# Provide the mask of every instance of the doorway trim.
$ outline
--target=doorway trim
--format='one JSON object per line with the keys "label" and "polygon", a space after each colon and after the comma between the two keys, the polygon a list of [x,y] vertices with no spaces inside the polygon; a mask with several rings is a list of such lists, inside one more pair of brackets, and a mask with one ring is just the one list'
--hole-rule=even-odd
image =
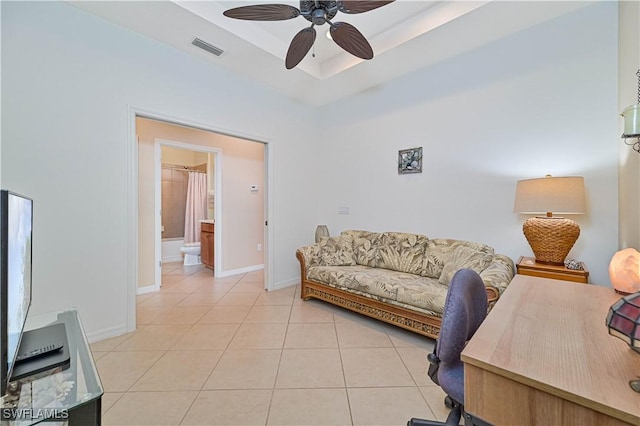
{"label": "doorway trim", "polygon": [[196,145],[159,138],[155,138],[154,143],[155,167],[155,209],[154,218],[155,222],[154,226],[155,236],[155,286],[159,289],[161,285],[161,264],[162,256],[161,252],[162,246],[162,220],[160,213],[162,204],[161,193],[161,175],[162,171],[161,148],[164,146],[205,153],[214,154],[215,158],[214,162],[215,184],[215,198],[216,200],[214,217],[216,226],[216,231],[214,234],[214,276],[219,277],[220,266],[222,263],[222,250],[215,250],[221,246],[221,236],[224,231],[221,212],[222,212],[222,188],[221,184],[222,176],[222,150],[218,148],[201,145]]}
{"label": "doorway trim", "polygon": [[273,192],[273,145],[269,138],[259,135],[250,134],[244,131],[233,129],[226,129],[213,123],[202,123],[179,117],[130,105],[128,105],[128,145],[126,154],[127,160],[127,282],[127,331],[131,332],[136,329],[136,293],[138,285],[138,145],[136,125],[136,118],[140,117],[193,128],[239,138],[264,144],[265,154],[265,183],[266,187],[265,196],[265,224],[264,271],[265,289],[274,290],[273,271],[273,255],[274,227],[266,224],[273,224],[272,216],[274,211]]}

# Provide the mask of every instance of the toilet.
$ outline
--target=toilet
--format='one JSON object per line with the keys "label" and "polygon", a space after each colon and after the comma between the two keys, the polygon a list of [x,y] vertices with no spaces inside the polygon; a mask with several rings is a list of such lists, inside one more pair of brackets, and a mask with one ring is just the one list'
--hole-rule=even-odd
{"label": "toilet", "polygon": [[200,255],[201,251],[201,245],[199,241],[195,243],[187,243],[180,247],[180,251],[184,254],[184,259],[183,266],[201,265],[201,259]]}

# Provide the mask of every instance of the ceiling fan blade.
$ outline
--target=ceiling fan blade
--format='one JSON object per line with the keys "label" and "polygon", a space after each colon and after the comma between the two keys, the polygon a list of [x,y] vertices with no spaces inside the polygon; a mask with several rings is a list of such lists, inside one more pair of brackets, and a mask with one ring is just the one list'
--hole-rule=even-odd
{"label": "ceiling fan blade", "polygon": [[330,31],[331,38],[342,48],[353,55],[366,60],[373,58],[374,54],[370,45],[364,36],[353,26],[347,23],[341,22],[331,24]]}
{"label": "ceiling fan blade", "polygon": [[286,69],[292,69],[301,62],[313,45],[316,37],[316,31],[312,26],[303,29],[294,36],[287,52],[285,63]]}
{"label": "ceiling fan blade", "polygon": [[257,5],[245,6],[229,9],[223,12],[224,16],[237,19],[263,21],[276,21],[292,19],[300,15],[300,10],[292,6],[283,4],[265,4],[261,5]]}
{"label": "ceiling fan blade", "polygon": [[379,8],[393,2],[395,0],[385,1],[374,1],[352,0],[344,0],[339,3],[339,11],[349,14],[356,14],[365,12]]}

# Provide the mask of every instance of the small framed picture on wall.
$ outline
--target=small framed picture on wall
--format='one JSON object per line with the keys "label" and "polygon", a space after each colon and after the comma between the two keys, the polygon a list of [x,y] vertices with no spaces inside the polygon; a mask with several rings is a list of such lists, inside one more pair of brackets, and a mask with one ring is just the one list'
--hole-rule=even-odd
{"label": "small framed picture on wall", "polygon": [[401,150],[398,153],[398,174],[422,173],[422,147],[417,148],[413,148]]}

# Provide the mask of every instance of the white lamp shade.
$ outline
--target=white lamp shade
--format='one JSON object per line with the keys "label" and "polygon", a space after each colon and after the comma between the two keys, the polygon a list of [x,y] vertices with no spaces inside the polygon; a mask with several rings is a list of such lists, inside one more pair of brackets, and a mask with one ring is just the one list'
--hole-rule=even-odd
{"label": "white lamp shade", "polygon": [[586,206],[584,182],[584,177],[553,177],[546,175],[548,177],[523,180],[517,182],[514,210],[515,213],[530,214],[547,213],[547,212],[567,214],[582,214],[586,212]]}

